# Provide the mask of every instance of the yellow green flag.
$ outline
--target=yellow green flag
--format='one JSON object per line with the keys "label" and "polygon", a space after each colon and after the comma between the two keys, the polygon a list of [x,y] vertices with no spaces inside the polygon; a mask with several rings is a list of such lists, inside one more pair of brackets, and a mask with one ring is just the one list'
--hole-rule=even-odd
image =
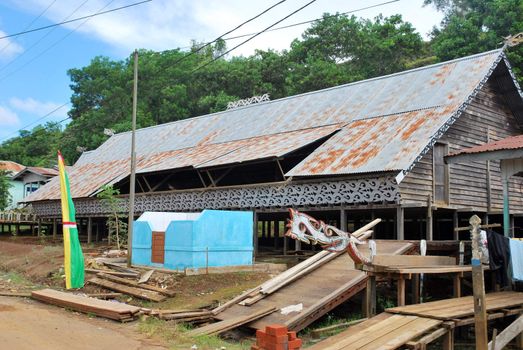
{"label": "yellow green flag", "polygon": [[67,289],[76,288],[82,288],[84,285],[84,260],[78,236],[78,231],[75,219],[75,210],[70,191],[70,187],[68,177],[65,168],[65,163],[61,153],[58,151],[58,161],[61,195],[62,220],[63,228],[64,256],[64,265]]}

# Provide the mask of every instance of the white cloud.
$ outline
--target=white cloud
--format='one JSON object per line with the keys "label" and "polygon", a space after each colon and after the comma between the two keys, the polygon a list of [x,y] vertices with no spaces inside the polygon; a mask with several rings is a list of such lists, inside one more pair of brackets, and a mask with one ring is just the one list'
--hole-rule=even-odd
{"label": "white cloud", "polygon": [[[204,41],[211,40],[265,9],[277,1],[265,1],[253,2],[241,0],[208,0],[204,1],[162,0],[155,0],[148,3],[92,18],[80,26],[77,31],[101,40],[120,50],[125,56],[135,48],[143,48],[155,50],[172,49],[189,45],[191,40]],[[442,16],[431,7],[422,7],[423,0],[402,1],[355,13],[359,17],[372,18],[381,13],[387,16],[398,13],[403,14],[404,20],[412,22],[419,32],[426,37],[432,26],[439,24]],[[382,2],[377,0],[371,2],[362,0],[330,0],[316,2],[280,24],[285,25],[321,17],[322,13],[345,12]],[[299,36],[308,25],[304,25],[262,35],[233,53],[249,55],[257,48],[264,49],[272,48],[279,50],[288,48],[291,41]],[[234,35],[257,32],[302,6],[306,2],[293,0],[284,3],[237,31]],[[71,14],[75,8],[79,6],[80,1],[67,1],[51,7],[44,16],[55,23],[61,21]],[[91,0],[70,17],[79,17],[98,12],[108,3],[104,0]],[[26,11],[36,13],[48,6],[49,0],[29,0],[24,2],[16,1],[11,2]],[[130,3],[114,1],[106,10],[125,5]],[[70,29],[77,28],[81,21],[65,25]],[[245,39],[228,42],[229,48]]]}
{"label": "white cloud", "polygon": [[[15,42],[10,38],[7,38],[0,40],[0,59],[3,60],[7,60],[15,56],[24,51],[23,47]],[[7,34],[6,33],[0,30],[0,36],[4,36]]]}
{"label": "white cloud", "polygon": [[[30,97],[21,99],[21,98],[14,97],[9,100],[9,105],[14,109],[28,113],[39,115],[43,115],[49,113],[62,105],[58,103],[48,101],[44,102],[36,100]],[[62,116],[66,114],[67,108],[62,109],[58,110],[52,114],[56,116],[58,115]]]}
{"label": "white cloud", "polygon": [[0,104],[0,127],[5,128],[16,126],[20,124],[20,120],[17,114],[13,111],[7,107],[1,106]]}

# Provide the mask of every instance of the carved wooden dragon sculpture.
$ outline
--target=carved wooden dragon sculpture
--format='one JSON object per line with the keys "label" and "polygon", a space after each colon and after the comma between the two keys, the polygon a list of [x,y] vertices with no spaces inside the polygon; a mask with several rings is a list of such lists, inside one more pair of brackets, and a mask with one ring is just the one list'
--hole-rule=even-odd
{"label": "carved wooden dragon sculpture", "polygon": [[332,252],[336,252],[347,251],[356,264],[371,264],[370,260],[366,257],[358,250],[357,245],[365,243],[361,241],[371,235],[367,233],[358,238],[347,232],[341,230],[320,220],[319,221],[308,215],[293,209],[289,209],[290,215],[287,225],[288,230],[285,235],[309,244],[320,244],[325,249]]}

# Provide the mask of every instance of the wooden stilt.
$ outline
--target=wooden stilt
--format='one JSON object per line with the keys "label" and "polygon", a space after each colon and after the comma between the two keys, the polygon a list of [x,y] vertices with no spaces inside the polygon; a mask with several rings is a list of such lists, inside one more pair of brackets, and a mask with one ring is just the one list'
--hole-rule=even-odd
{"label": "wooden stilt", "polygon": [[98,221],[98,219],[95,223],[95,242],[99,242],[100,229],[100,225]]}
{"label": "wooden stilt", "polygon": [[454,329],[449,329],[448,332],[443,335],[442,340],[442,349],[445,350],[453,350],[454,348]]}
{"label": "wooden stilt", "polygon": [[398,240],[404,240],[404,208],[400,206],[396,208],[396,223],[397,227],[396,232],[397,232],[397,236],[396,236]]}
{"label": "wooden stilt", "polygon": [[274,248],[278,248],[279,244],[279,239],[280,233],[279,235],[280,228],[279,226],[280,222],[276,220],[273,222],[274,234]]}
{"label": "wooden stilt", "polygon": [[289,238],[286,236],[284,236],[283,239],[283,255],[287,255],[288,253],[288,248]]}
{"label": "wooden stilt", "polygon": [[258,215],[256,211],[254,211],[253,216],[253,263],[255,260],[256,255],[257,257],[258,251]]}
{"label": "wooden stilt", "polygon": [[92,218],[90,217],[88,217],[87,226],[87,243],[90,244],[92,243]]}
{"label": "wooden stilt", "polygon": [[405,304],[405,279],[404,279],[400,276],[397,281],[397,306],[404,306]]}
{"label": "wooden stilt", "polygon": [[461,297],[461,278],[460,274],[454,274],[453,279],[453,294],[455,298],[457,298]]}
{"label": "wooden stilt", "polygon": [[453,238],[455,240],[459,240],[459,231],[455,230],[459,227],[459,215],[457,210],[456,209],[453,213],[453,229],[454,227]]}
{"label": "wooden stilt", "polygon": [[373,317],[376,313],[376,278],[373,274],[368,277],[365,297],[364,310],[365,317],[369,318]]}
{"label": "wooden stilt", "polygon": [[412,276],[412,303],[414,304],[418,304],[420,301],[420,276],[417,274]]}
{"label": "wooden stilt", "polygon": [[42,226],[41,219],[38,219],[37,224],[37,235],[39,238],[42,234]]}
{"label": "wooden stilt", "polygon": [[347,213],[346,209],[343,209],[343,207],[340,211],[340,229],[344,231],[347,231],[348,226],[347,221]]}
{"label": "wooden stilt", "polygon": [[52,234],[53,240],[55,240],[57,236],[57,219],[55,218],[53,218],[52,225]]}

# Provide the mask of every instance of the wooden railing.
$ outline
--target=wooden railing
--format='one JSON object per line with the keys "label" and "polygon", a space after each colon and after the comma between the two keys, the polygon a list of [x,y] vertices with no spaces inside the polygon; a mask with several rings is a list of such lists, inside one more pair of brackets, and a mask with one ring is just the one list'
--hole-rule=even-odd
{"label": "wooden railing", "polygon": [[30,222],[37,222],[38,220],[36,214],[30,213],[23,213],[11,211],[3,211],[5,212],[0,212],[0,222],[9,223]]}

